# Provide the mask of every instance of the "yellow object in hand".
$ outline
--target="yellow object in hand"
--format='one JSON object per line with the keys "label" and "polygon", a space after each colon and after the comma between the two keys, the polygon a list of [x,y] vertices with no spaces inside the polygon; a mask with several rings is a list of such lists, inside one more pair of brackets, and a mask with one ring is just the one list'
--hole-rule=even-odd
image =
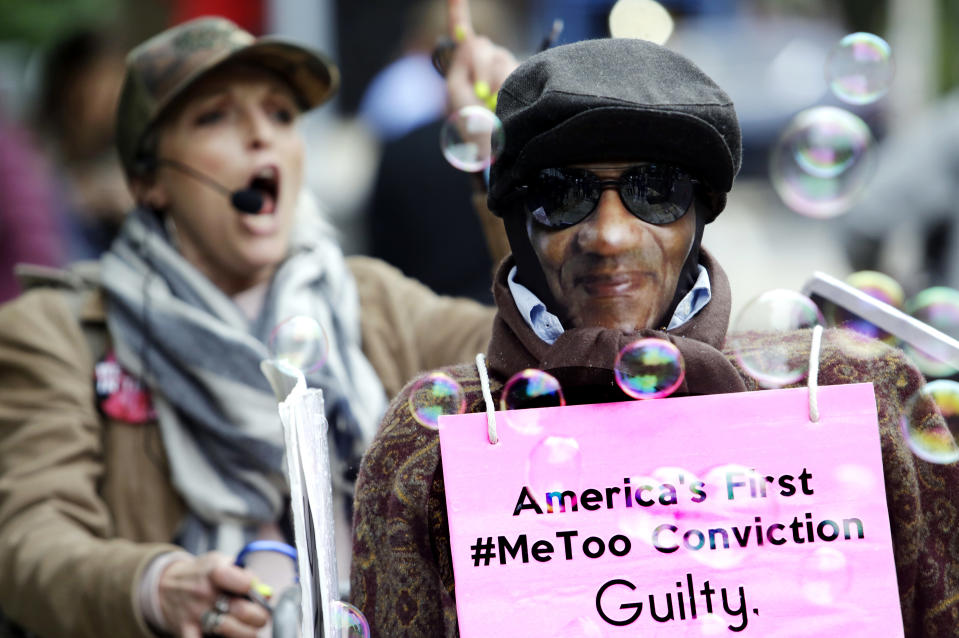
{"label": "yellow object in hand", "polygon": [[267,584],[254,580],[251,586],[251,590],[255,592],[261,596],[266,599],[270,599],[273,595],[273,588]]}
{"label": "yellow object in hand", "polygon": [[474,92],[477,97],[481,100],[486,101],[490,97],[491,93],[490,85],[486,82],[481,80],[474,83]]}
{"label": "yellow object in hand", "polygon": [[484,81],[478,81],[474,83],[474,93],[479,100],[483,102],[486,107],[491,111],[495,111],[497,100],[497,93],[493,93],[488,83]]}

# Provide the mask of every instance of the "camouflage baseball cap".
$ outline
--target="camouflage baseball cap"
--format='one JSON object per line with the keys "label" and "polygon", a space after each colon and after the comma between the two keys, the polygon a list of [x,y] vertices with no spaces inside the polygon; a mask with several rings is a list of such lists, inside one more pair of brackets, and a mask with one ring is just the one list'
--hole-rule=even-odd
{"label": "camouflage baseball cap", "polygon": [[320,53],[278,37],[257,38],[225,18],[203,17],[186,22],[162,32],[133,49],[126,58],[126,73],[116,116],[116,136],[119,155],[128,179],[148,171],[150,150],[144,147],[151,128],[170,105],[204,75],[228,62],[241,61],[265,68],[279,75],[289,83],[304,110],[318,106],[333,96],[339,86],[339,71],[335,64]]}

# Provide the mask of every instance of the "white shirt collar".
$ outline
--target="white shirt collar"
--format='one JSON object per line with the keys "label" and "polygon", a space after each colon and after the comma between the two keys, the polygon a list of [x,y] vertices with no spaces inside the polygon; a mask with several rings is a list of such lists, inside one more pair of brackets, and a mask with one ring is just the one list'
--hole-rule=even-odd
{"label": "white shirt collar", "polygon": [[[549,312],[543,302],[530,290],[516,281],[517,269],[514,265],[508,274],[508,285],[517,308],[524,319],[538,337],[550,345],[565,331],[557,316]],[[711,286],[708,273],[705,267],[700,264],[697,279],[693,287],[683,298],[678,305],[666,329],[673,330],[683,325],[707,305],[711,298]]]}

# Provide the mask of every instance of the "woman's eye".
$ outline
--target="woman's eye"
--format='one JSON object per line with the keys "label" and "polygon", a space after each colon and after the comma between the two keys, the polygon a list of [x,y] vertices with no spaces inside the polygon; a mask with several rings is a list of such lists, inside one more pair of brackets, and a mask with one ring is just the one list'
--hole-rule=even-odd
{"label": "woman's eye", "polygon": [[295,118],[295,112],[292,108],[278,107],[274,111],[273,116],[277,121],[286,124],[292,123]]}
{"label": "woman's eye", "polygon": [[220,109],[212,109],[214,110],[205,111],[199,114],[194,122],[200,126],[210,125],[219,121],[224,117],[224,112]]}

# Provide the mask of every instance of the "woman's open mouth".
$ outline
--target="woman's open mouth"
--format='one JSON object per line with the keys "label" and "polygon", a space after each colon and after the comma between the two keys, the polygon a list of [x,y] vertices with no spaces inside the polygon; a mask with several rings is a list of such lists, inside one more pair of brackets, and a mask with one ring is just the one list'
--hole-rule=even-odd
{"label": "woman's open mouth", "polygon": [[257,214],[273,214],[276,209],[276,205],[278,198],[280,183],[280,176],[279,171],[276,166],[270,165],[261,168],[253,175],[247,187],[249,189],[257,192],[262,196],[263,203]]}

